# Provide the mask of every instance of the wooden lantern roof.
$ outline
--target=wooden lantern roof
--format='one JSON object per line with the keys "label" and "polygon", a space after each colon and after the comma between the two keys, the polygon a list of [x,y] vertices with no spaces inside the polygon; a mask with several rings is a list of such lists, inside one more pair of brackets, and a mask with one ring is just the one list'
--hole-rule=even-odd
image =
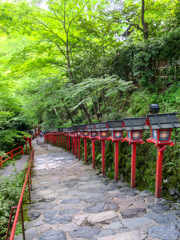
{"label": "wooden lantern roof", "polygon": [[108,127],[110,132],[111,131],[122,131],[123,130],[122,126],[123,120],[118,121],[120,120],[116,121],[107,121]]}
{"label": "wooden lantern roof", "polygon": [[147,115],[146,125],[151,125],[152,129],[165,129],[180,128],[180,123],[179,125],[178,120],[176,116],[177,113],[165,113],[163,114],[151,114]]}
{"label": "wooden lantern roof", "polygon": [[86,125],[87,127],[87,131],[89,132],[96,131],[95,126],[95,124],[90,124]]}
{"label": "wooden lantern roof", "polygon": [[96,131],[100,132],[99,131],[101,132],[102,131],[108,131],[107,124],[107,122],[102,122],[104,123],[95,123]]}
{"label": "wooden lantern roof", "polygon": [[58,128],[58,132],[63,132],[63,128]]}
{"label": "wooden lantern roof", "polygon": [[123,123],[122,125],[125,130],[129,131],[144,130],[148,130],[149,128],[149,127],[144,125],[146,121],[146,118],[126,118],[128,119],[123,119]]}
{"label": "wooden lantern roof", "polygon": [[86,125],[80,125],[79,128],[80,131],[86,131]]}
{"label": "wooden lantern roof", "polygon": [[79,126],[73,126],[73,131],[78,131],[79,130]]}

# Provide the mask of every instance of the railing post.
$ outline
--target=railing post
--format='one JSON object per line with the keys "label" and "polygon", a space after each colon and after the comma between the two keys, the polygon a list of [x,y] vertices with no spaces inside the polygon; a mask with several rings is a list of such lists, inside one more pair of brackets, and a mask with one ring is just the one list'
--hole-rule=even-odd
{"label": "railing post", "polygon": [[2,156],[1,158],[0,156],[0,165],[2,169],[3,167]]}
{"label": "railing post", "polygon": [[162,176],[163,159],[163,151],[158,151],[158,157],[156,165],[156,181],[155,192],[155,196],[156,198],[160,198],[161,194],[161,190]]}
{"label": "railing post", "polygon": [[29,144],[30,149],[32,149],[31,138],[28,138]]}
{"label": "railing post", "polygon": [[29,196],[29,202],[31,205],[31,199],[30,186],[30,178],[29,180],[30,176],[28,176],[28,184]]}
{"label": "railing post", "polygon": [[23,240],[25,240],[25,236],[24,223],[23,212],[23,208],[21,203],[21,216],[22,226]]}
{"label": "railing post", "polygon": [[92,140],[92,163],[94,170],[95,168],[95,140]]}
{"label": "railing post", "polygon": [[9,219],[7,231],[5,240],[7,240],[9,235],[9,231],[11,226],[11,221],[14,208],[15,209],[17,209],[17,206],[13,207],[11,207],[11,210]]}
{"label": "railing post", "polygon": [[105,140],[102,140],[102,174],[105,175]]}
{"label": "railing post", "polygon": [[76,158],[78,158],[78,140],[76,136],[75,140],[76,138],[75,142],[76,140]]}
{"label": "railing post", "polygon": [[10,154],[11,156],[11,160],[13,160],[13,150],[11,150]]}
{"label": "railing post", "polygon": [[66,140],[67,145],[66,143],[67,147],[67,151],[68,151],[69,145],[69,137],[67,135]]}
{"label": "railing post", "polygon": [[78,137],[78,149],[79,161],[81,159],[80,148],[80,137]]}
{"label": "railing post", "polygon": [[27,150],[27,140],[25,140],[26,148],[26,155],[28,151]]}
{"label": "railing post", "polygon": [[85,137],[84,142],[84,160],[86,164],[87,162],[87,139]]}
{"label": "railing post", "polygon": [[23,146],[21,147],[22,149],[22,155],[24,155],[24,153]]}
{"label": "railing post", "polygon": [[118,165],[119,151],[119,143],[117,140],[115,143],[115,181],[118,181]]}
{"label": "railing post", "polygon": [[69,135],[69,152],[71,152],[71,137]]}
{"label": "railing post", "polygon": [[131,163],[131,187],[132,189],[135,188],[135,182],[136,168],[136,143],[134,143],[132,144],[132,148]]}

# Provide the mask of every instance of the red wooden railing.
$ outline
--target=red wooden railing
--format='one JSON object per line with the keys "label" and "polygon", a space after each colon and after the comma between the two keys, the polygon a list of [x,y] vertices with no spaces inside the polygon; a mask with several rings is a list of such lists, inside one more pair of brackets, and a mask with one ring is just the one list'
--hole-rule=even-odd
{"label": "red wooden railing", "polygon": [[[23,147],[24,146],[21,146],[17,148],[12,150],[0,157],[0,165],[2,169],[3,167],[3,163],[9,160],[9,159],[13,160],[13,157],[21,153],[24,154]],[[3,158],[7,156],[7,155],[11,155],[10,156],[3,160]],[[21,150],[17,152],[14,154],[15,151],[19,150],[20,148]]]}
{"label": "red wooden railing", "polygon": [[6,236],[6,240],[8,239],[9,232],[11,223],[12,213],[14,209],[18,209],[16,211],[15,217],[14,219],[12,228],[9,240],[13,240],[14,238],[15,233],[18,220],[19,214],[21,212],[22,227],[23,235],[23,240],[25,240],[24,225],[23,215],[22,202],[26,186],[26,185],[28,181],[29,197],[29,202],[31,203],[30,189],[32,189],[31,176],[31,169],[34,158],[34,149],[32,148],[29,159],[28,163],[28,167],[24,170],[27,170],[27,172],[26,176],[22,190],[18,204],[18,206],[16,207],[12,207],[11,209],[11,213],[10,215],[8,228]]}

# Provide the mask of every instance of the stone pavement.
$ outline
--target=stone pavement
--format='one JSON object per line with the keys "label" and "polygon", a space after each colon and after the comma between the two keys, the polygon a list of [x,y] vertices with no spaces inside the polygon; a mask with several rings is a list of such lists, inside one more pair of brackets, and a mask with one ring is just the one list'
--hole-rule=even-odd
{"label": "stone pavement", "polygon": [[[10,176],[12,174],[16,172],[14,171],[19,171],[24,170],[28,162],[29,157],[29,153],[28,155],[22,155],[20,159],[16,160],[15,161],[15,166],[14,166],[11,164],[10,164],[6,167],[2,169],[0,169],[0,176],[2,177],[6,176]],[[10,159],[9,161],[11,161]]]}
{"label": "stone pavement", "polygon": [[[28,216],[32,221],[26,223],[26,240],[68,240],[73,239],[82,240],[86,239],[97,240],[140,240],[149,239],[178,240],[180,236],[179,234],[180,224],[180,205],[161,199],[155,199],[154,194],[144,191],[133,190],[125,183],[120,181],[117,183],[102,176],[97,175],[97,171],[92,169],[92,165],[85,165],[71,154],[59,148],[53,147],[49,145],[49,149],[47,152],[39,146],[38,147],[34,141],[35,157],[32,198],[33,202],[28,208]],[[21,240],[23,235],[19,235],[14,240]]]}

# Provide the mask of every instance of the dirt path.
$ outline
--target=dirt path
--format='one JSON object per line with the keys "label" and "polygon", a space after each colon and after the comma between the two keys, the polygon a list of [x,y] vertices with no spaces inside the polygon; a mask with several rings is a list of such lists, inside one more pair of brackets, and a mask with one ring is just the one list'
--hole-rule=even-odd
{"label": "dirt path", "polygon": [[[35,155],[32,198],[34,203],[30,205],[28,214],[32,221],[26,223],[26,240],[68,240],[72,239],[79,240],[89,239],[94,240],[139,240],[148,239],[179,240],[180,217],[179,205],[167,201],[163,199],[155,200],[154,195],[146,191],[133,190],[124,182],[117,182],[111,181],[104,177],[96,175],[97,173],[90,165],[86,165],[79,161],[71,154],[59,148],[49,146],[49,150],[46,151],[34,143]],[[15,240],[21,240],[23,235],[19,235]]]}

